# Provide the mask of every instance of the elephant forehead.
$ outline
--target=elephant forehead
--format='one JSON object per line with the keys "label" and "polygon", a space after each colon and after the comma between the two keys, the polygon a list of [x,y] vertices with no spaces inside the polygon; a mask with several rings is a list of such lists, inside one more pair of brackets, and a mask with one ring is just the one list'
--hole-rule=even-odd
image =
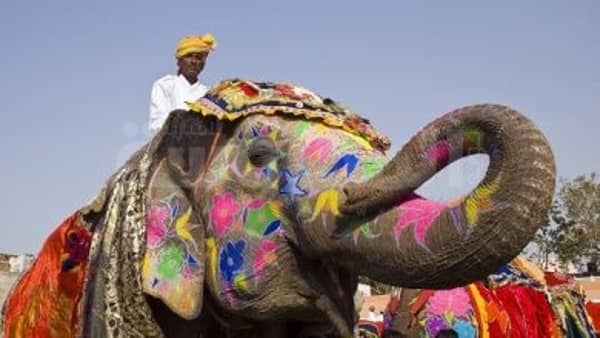
{"label": "elephant forehead", "polygon": [[321,122],[330,127],[339,128],[361,137],[370,142],[373,147],[383,151],[388,150],[390,146],[390,139],[376,130],[369,121],[332,99],[323,97],[305,88],[286,83],[258,82],[243,80],[224,80],[210,90],[206,95],[195,102],[187,102],[190,109],[205,116],[213,116],[221,120],[234,121],[253,114],[274,115],[287,115]]}

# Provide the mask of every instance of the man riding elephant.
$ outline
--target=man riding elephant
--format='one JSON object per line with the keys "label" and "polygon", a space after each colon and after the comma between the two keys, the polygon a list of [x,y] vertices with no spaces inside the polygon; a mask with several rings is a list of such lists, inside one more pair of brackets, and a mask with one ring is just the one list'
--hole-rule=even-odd
{"label": "man riding elephant", "polygon": [[[292,84],[235,80],[223,81],[187,109],[171,113],[161,131],[108,180],[96,199],[70,216],[49,238],[35,263],[14,288],[6,303],[3,319],[5,336],[150,336],[295,336],[308,331],[334,336],[350,337],[356,319],[353,299],[359,274],[393,285],[416,288],[445,288],[463,285],[487,275],[515,257],[531,239],[550,206],[555,182],[554,158],[545,138],[526,117],[508,107],[497,105],[471,105],[443,115],[423,128],[395,156],[388,157],[389,139],[376,131],[367,120],[331,99]],[[488,153],[491,162],[484,180],[459,203],[448,205],[423,198],[413,192],[451,162],[475,153]]]}
{"label": "man riding elephant", "polygon": [[212,34],[208,33],[203,35],[192,35],[182,38],[178,43],[175,52],[178,67],[177,75],[165,75],[153,83],[151,91],[150,112],[150,117],[149,128],[154,134],[160,129],[166,120],[169,113],[175,110],[186,108],[185,101],[195,101],[204,95],[208,90],[207,86],[201,83],[198,78],[201,72],[204,70],[209,53],[216,48],[216,40]]}

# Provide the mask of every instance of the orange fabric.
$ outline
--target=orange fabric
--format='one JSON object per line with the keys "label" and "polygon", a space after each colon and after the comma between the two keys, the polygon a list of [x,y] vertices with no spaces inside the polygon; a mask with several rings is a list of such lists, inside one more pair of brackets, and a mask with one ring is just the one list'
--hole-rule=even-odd
{"label": "orange fabric", "polygon": [[3,336],[7,338],[18,338],[74,337],[77,333],[79,317],[77,311],[84,280],[91,237],[87,229],[77,224],[79,214],[75,213],[64,221],[48,238],[33,265],[23,276],[15,286],[6,300]]}
{"label": "orange fabric", "polygon": [[588,302],[586,305],[586,310],[591,318],[592,319],[592,323],[597,333],[600,333],[600,303],[596,303]]}

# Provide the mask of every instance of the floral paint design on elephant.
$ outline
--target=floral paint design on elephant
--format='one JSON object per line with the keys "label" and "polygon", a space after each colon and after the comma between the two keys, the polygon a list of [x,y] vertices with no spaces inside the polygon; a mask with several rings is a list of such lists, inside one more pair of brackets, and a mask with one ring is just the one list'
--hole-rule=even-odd
{"label": "floral paint design on elephant", "polygon": [[[266,281],[267,273],[275,273],[277,262],[279,243],[283,238],[282,224],[286,221],[281,211],[281,204],[277,201],[260,198],[251,198],[241,193],[234,194],[231,190],[217,195],[227,195],[233,199],[229,204],[239,205],[239,212],[231,220],[228,232],[219,232],[212,221],[213,227],[208,229],[211,239],[208,249],[210,269],[215,285],[219,285],[219,289],[230,305],[235,307],[240,299],[244,299],[259,291]],[[208,209],[209,215],[215,214],[220,207],[219,203],[212,203]]]}
{"label": "floral paint design on elephant", "polygon": [[377,174],[383,167],[387,160],[379,150],[375,150],[368,141],[358,136],[344,131],[327,129],[322,123],[296,122],[295,130],[295,136],[300,137],[300,141],[292,146],[290,153],[299,154],[300,163],[293,163],[294,167],[306,174],[301,186],[307,190],[306,200],[314,203],[310,205],[300,203],[299,208],[300,218],[305,219],[309,222],[320,221],[324,228],[333,227],[333,236],[340,239],[351,236],[355,244],[362,238],[369,239],[377,238],[382,235],[377,226],[377,220],[358,220],[351,224],[336,225],[335,217],[339,216],[339,191],[335,189],[327,189],[327,187],[338,187],[349,181],[365,181]]}
{"label": "floral paint design on elephant", "polygon": [[456,133],[450,137],[439,140],[426,150],[423,156],[426,159],[431,163],[435,165],[436,168],[440,169],[457,159],[469,154],[480,153],[484,151],[484,134],[482,130],[476,127],[467,125],[457,129]]}
{"label": "floral paint design on elephant", "polygon": [[[394,227],[384,233],[380,230],[379,219],[359,220],[351,224],[337,224],[336,217],[340,216],[339,203],[339,190],[326,187],[339,187],[348,182],[363,182],[377,175],[389,160],[382,152],[376,149],[366,140],[356,135],[339,130],[323,129],[324,125],[314,122],[301,121],[293,124],[291,130],[283,130],[281,134],[290,133],[299,139],[290,146],[290,158],[281,178],[284,189],[279,192],[289,194],[302,219],[312,222],[319,221],[335,238],[342,239],[351,236],[355,245],[363,238],[368,241],[384,236],[390,236],[400,243],[400,237],[412,235],[414,239],[423,249],[428,250],[425,239],[433,223],[447,207],[444,203],[439,203],[414,195],[409,196],[396,206],[397,214]],[[427,152],[428,156],[435,156],[434,160],[449,159],[452,145],[448,142],[442,142]],[[468,141],[459,142],[466,147],[481,146],[480,142],[472,145],[470,140],[479,140],[475,137],[464,138]]]}
{"label": "floral paint design on elephant", "polygon": [[[280,130],[274,125],[257,121],[238,131],[234,141],[227,144],[213,162],[215,170],[207,177],[207,190],[212,197],[203,210],[208,220],[208,261],[212,282],[231,306],[235,307],[244,299],[260,292],[266,284],[269,276],[277,273],[277,251],[283,238],[283,224],[287,221],[282,212],[283,205],[279,199],[279,193],[288,193],[291,199],[303,195],[303,191],[298,189],[296,183],[302,177],[295,173],[287,172],[288,184],[282,184],[283,173],[278,168],[278,161],[285,156],[285,140],[281,139]],[[248,158],[248,150],[253,141],[258,138],[267,138],[277,144],[278,154],[271,162],[259,167],[252,164]]]}
{"label": "floral paint design on elephant", "polygon": [[193,233],[200,225],[192,222],[192,207],[184,208],[182,200],[174,193],[165,198],[150,205],[146,217],[146,231],[147,249],[142,268],[145,276],[152,276],[144,279],[145,289],[164,298],[171,300],[180,307],[184,309],[193,309],[199,300],[198,296],[189,293],[197,289],[192,287],[201,283],[203,278],[202,255]]}
{"label": "floral paint design on elephant", "polygon": [[[486,147],[492,149],[492,154],[496,150],[498,141],[492,137],[485,137],[485,133],[479,128],[471,125],[465,125],[458,128],[456,133],[452,136],[448,138],[439,140],[426,150],[423,157],[438,169],[440,169],[457,159],[469,154],[483,153]],[[497,210],[503,208],[507,208],[506,204],[495,204],[491,196],[500,188],[500,176],[496,177],[487,183],[483,184],[470,194],[458,202],[451,203],[450,209],[455,227],[460,231],[466,228],[467,234],[473,230],[476,225],[480,215],[493,209]],[[460,205],[463,201],[464,207]]]}
{"label": "floral paint design on elephant", "polygon": [[[308,221],[313,223],[318,217],[325,228],[330,223],[334,223],[334,221],[329,219],[331,217],[336,217],[340,215],[339,206],[339,192],[334,189],[328,189],[319,193],[316,198],[316,202],[310,218]],[[355,222],[336,226],[335,231],[331,234],[335,238],[340,239],[352,236],[355,246],[361,236],[367,239],[375,239],[383,234],[379,232],[375,232],[376,225],[378,218],[372,221],[362,220],[359,219]]]}
{"label": "floral paint design on elephant", "polygon": [[[335,217],[340,215],[338,203],[340,193],[334,189],[326,189],[326,187],[340,186],[349,181],[363,182],[373,177],[382,170],[388,160],[383,154],[377,151],[365,140],[355,135],[342,133],[338,134],[330,132],[326,134],[320,133],[315,123],[309,126],[301,122],[295,129],[296,135],[305,136],[306,140],[290,152],[300,154],[304,166],[297,166],[306,174],[305,185],[317,187],[311,190],[318,191],[318,196],[308,195],[314,200],[310,214],[306,219],[312,223],[319,218],[325,229],[335,223]],[[464,204],[449,206],[445,203],[433,201],[413,194],[405,198],[396,207],[398,215],[391,233],[381,233],[376,219],[354,224],[342,224],[334,227],[336,238],[343,238],[352,235],[355,246],[362,237],[368,240],[377,238],[382,235],[392,236],[399,247],[401,236],[412,236],[417,244],[425,250],[429,250],[426,243],[426,238],[433,223],[445,211],[450,211],[457,230],[472,229],[480,215],[496,207],[490,197],[498,188],[500,181],[496,180],[490,184],[484,184],[467,197]],[[433,163],[436,168],[440,168],[457,158],[461,157],[464,152],[472,153],[483,151],[483,133],[477,129],[464,127],[453,140],[441,140],[429,148],[424,154],[424,158]],[[321,173],[320,177],[313,173]]]}
{"label": "floral paint design on elephant", "polygon": [[[223,148],[213,161],[213,169],[207,177],[206,191],[211,197],[203,211],[208,219],[208,250],[211,280],[228,304],[234,306],[260,292],[271,277],[276,276],[282,267],[277,264],[281,253],[285,224],[291,224],[287,217],[294,215],[299,219],[305,218],[327,218],[338,213],[337,190],[324,188],[328,186],[334,187],[348,181],[362,181],[372,177],[381,170],[387,161],[380,151],[374,149],[366,140],[343,130],[333,130],[320,122],[276,117],[253,116],[247,118],[236,132],[234,139]],[[261,167],[254,166],[249,160],[247,154],[250,146],[256,138],[269,138],[276,146],[278,153],[272,161]],[[355,224],[343,236],[353,236],[355,243],[361,238],[372,239],[382,236],[375,223],[366,221]],[[222,214],[226,220],[214,222],[216,214]]]}
{"label": "floral paint design on elephant", "polygon": [[232,192],[228,191],[222,194],[218,194],[212,197],[212,207],[210,211],[209,218],[211,224],[217,236],[220,237],[229,231],[234,222],[234,219],[237,217],[240,210],[240,204],[236,201]]}
{"label": "floral paint design on elephant", "polygon": [[399,210],[400,214],[394,229],[394,235],[398,244],[399,239],[408,228],[412,228],[414,238],[421,247],[427,250],[425,240],[429,230],[435,219],[438,218],[442,211],[446,209],[446,205],[444,204],[422,198],[416,195],[412,195],[400,204],[397,208]]}

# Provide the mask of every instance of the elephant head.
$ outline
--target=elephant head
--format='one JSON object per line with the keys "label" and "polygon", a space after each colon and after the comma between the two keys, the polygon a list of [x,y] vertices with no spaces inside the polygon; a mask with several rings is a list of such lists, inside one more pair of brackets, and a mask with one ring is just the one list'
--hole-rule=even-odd
{"label": "elephant head", "polygon": [[[348,335],[354,322],[352,298],[358,274],[397,286],[416,288],[447,288],[463,285],[487,275],[515,257],[531,239],[550,205],[555,183],[555,171],[552,153],[544,136],[526,117],[508,107],[497,105],[471,105],[444,115],[420,130],[394,157],[385,155],[390,142],[376,132],[369,122],[329,99],[297,86],[236,80],[224,81],[191,106],[191,111],[175,111],[154,141],[156,145],[147,192],[146,225],[147,250],[143,261],[143,291],[160,299],[184,319],[197,317],[208,297],[221,317],[261,321],[294,319],[329,325],[342,335]],[[489,167],[483,181],[466,197],[450,205],[432,201],[415,194],[416,189],[451,162],[477,152],[489,155]]]}

